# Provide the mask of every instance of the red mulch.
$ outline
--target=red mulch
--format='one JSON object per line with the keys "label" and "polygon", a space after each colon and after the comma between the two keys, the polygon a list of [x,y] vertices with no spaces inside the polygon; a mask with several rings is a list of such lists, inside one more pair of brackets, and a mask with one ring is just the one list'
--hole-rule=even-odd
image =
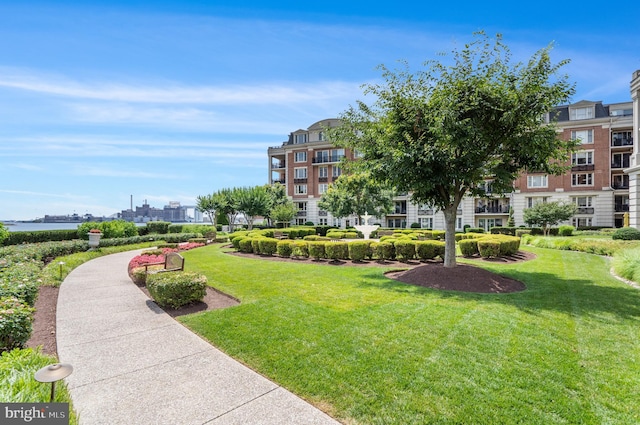
{"label": "red mulch", "polygon": [[[445,268],[442,262],[421,263],[416,261],[407,262],[393,261],[364,261],[360,262],[283,258],[276,256],[259,256],[263,259],[300,263],[323,264],[331,266],[368,266],[397,267],[409,270],[389,272],[386,276],[408,284],[423,286],[443,290],[484,293],[508,293],[526,290],[525,285],[518,281],[504,277],[478,267],[460,263],[454,268]],[[39,288],[39,295],[36,302],[32,336],[27,343],[27,347],[42,346],[42,353],[57,356],[56,345],[56,308],[59,288],[43,286]],[[164,309],[167,313],[173,317],[232,306],[240,304],[238,300],[209,287],[203,301],[178,309]],[[493,259],[474,258],[479,261],[507,263],[525,261],[535,258],[534,254],[520,250],[515,256]],[[228,254],[256,258],[255,254],[246,254],[234,252]],[[148,295],[145,287],[139,288]]]}

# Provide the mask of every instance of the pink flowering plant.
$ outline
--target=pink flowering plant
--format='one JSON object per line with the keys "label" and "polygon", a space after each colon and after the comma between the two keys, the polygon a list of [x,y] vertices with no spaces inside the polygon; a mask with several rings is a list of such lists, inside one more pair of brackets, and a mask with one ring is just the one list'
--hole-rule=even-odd
{"label": "pink flowering plant", "polygon": [[128,265],[128,273],[133,282],[139,285],[144,285],[146,281],[146,270],[162,269],[164,267],[165,257],[168,253],[188,250],[204,246],[203,243],[188,242],[190,243],[181,244],[176,248],[166,248],[144,252],[137,256],[131,259]]}

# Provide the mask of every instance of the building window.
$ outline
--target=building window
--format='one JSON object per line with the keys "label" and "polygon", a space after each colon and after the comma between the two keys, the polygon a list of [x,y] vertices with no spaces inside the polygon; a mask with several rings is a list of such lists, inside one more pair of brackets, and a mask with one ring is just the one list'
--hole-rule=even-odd
{"label": "building window", "polygon": [[589,119],[594,118],[594,108],[595,107],[591,106],[590,107],[576,108],[570,108],[570,120],[578,120]]}
{"label": "building window", "polygon": [[294,178],[297,179],[306,179],[307,177],[307,169],[306,167],[303,167],[299,168],[294,168]]}
{"label": "building window", "polygon": [[527,187],[530,188],[546,188],[547,186],[547,175],[528,175],[527,178]]}
{"label": "building window", "polygon": [[302,133],[300,134],[296,134],[294,138],[294,144],[302,144],[307,142],[307,135],[306,133]]}
{"label": "building window", "polygon": [[572,174],[572,186],[592,186],[593,184],[593,174],[591,173],[578,173],[576,174]]}
{"label": "building window", "polygon": [[334,179],[338,177],[342,174],[341,169],[341,168],[337,166],[333,166],[332,169],[332,176]]}
{"label": "building window", "polygon": [[323,194],[327,192],[328,188],[328,184],[324,183],[318,185],[318,192],[319,194]]}
{"label": "building window", "polygon": [[315,162],[318,163],[325,163],[329,162],[329,151],[317,151],[315,154]]}
{"label": "building window", "polygon": [[572,225],[577,228],[584,227],[588,227],[592,226],[592,218],[590,217],[575,217],[573,218],[572,219]]}
{"label": "building window", "polygon": [[572,130],[571,133],[571,140],[580,140],[582,144],[592,144],[593,142],[593,131],[594,130],[591,129],[587,130]]}
{"label": "building window", "polygon": [[612,139],[611,146],[632,146],[633,144],[632,131],[618,131],[612,133]]}
{"label": "building window", "polygon": [[433,229],[433,217],[423,217],[419,219],[419,220],[421,228],[428,229]]}
{"label": "building window", "polygon": [[573,200],[576,206],[581,207],[592,207],[592,197],[590,196],[586,196],[582,197],[573,197]]}
{"label": "building window", "polygon": [[299,211],[307,211],[307,202],[296,202],[296,206]]}
{"label": "building window", "polygon": [[301,152],[295,152],[295,162],[307,162],[307,152],[305,151]]}
{"label": "building window", "polygon": [[325,135],[323,131],[320,131],[318,134],[318,140],[321,141],[325,141],[326,139]]}
{"label": "building window", "polygon": [[321,178],[328,178],[328,168],[327,166],[326,166],[319,167],[318,171],[320,179]]}
{"label": "building window", "polygon": [[625,174],[623,175],[615,175],[613,181],[613,188],[616,189],[628,189],[629,187],[629,175]]}
{"label": "building window", "polygon": [[577,165],[589,165],[593,164],[593,151],[581,151],[573,153],[572,154],[572,165],[576,166]]}
{"label": "building window", "polygon": [[297,195],[303,195],[307,194],[307,185],[301,184],[294,186],[294,193]]}
{"label": "building window", "polygon": [[345,150],[343,149],[333,149],[331,152],[331,161],[333,162],[337,162],[343,159],[345,155]]}
{"label": "building window", "polygon": [[536,205],[540,203],[546,203],[547,201],[547,197],[528,197],[527,196],[526,201],[527,208],[531,208]]}
{"label": "building window", "polygon": [[318,224],[322,226],[327,226],[328,224],[328,220],[325,216],[325,218],[319,218],[318,220]]}
{"label": "building window", "polygon": [[456,230],[462,230],[463,228],[463,217],[457,217],[456,220]]}
{"label": "building window", "polygon": [[629,153],[614,153],[612,156],[612,168],[617,168],[615,169],[624,168],[628,168],[630,164],[630,158],[631,154]]}

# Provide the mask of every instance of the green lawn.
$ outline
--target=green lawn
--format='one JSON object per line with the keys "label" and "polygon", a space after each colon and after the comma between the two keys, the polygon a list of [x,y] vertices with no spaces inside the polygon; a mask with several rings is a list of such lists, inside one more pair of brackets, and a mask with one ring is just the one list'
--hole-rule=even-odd
{"label": "green lawn", "polygon": [[180,320],[227,353],[348,424],[640,424],[640,365],[639,342],[640,292],[610,277],[608,259],[584,253],[532,248],[539,258],[527,263],[485,266],[524,282],[529,290],[517,294],[485,295],[438,291],[398,283],[384,277],[380,268],[293,264],[225,255],[217,244],[184,253],[187,269],[206,273],[211,285],[242,300],[241,306],[184,317]]}

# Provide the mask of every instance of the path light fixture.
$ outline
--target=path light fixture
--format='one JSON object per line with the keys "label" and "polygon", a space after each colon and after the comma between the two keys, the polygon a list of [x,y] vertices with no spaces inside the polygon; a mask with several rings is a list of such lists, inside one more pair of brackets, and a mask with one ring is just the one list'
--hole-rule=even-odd
{"label": "path light fixture", "polygon": [[60,280],[62,280],[63,268],[63,264],[64,266],[65,262],[61,261],[58,263],[59,267],[59,276]]}
{"label": "path light fixture", "polygon": [[35,374],[35,378],[37,381],[45,383],[50,382],[52,383],[51,389],[50,402],[53,402],[54,398],[55,387],[55,383],[60,380],[65,378],[70,375],[73,371],[73,367],[69,364],[63,363],[56,363],[44,367],[39,370]]}

